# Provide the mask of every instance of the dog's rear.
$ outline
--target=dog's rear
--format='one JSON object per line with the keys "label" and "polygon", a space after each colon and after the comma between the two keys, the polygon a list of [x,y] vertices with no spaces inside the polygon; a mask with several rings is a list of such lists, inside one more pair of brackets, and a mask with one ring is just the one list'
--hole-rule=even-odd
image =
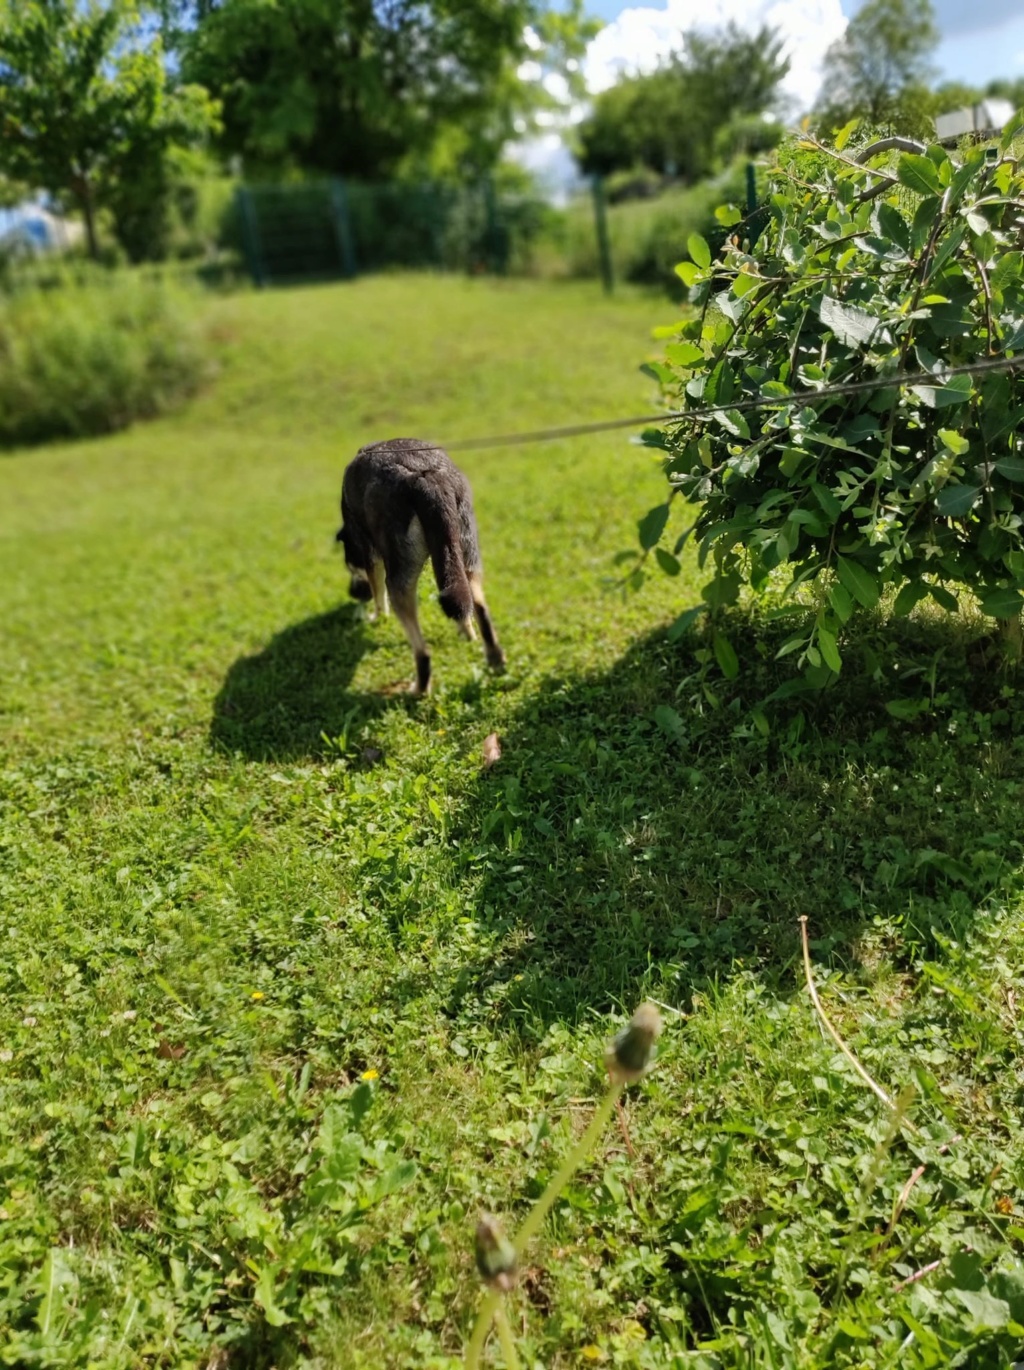
{"label": "dog's rear", "polygon": [[430,655],[418,624],[416,593],[418,580],[428,556],[432,562],[442,610],[472,640],[474,615],[482,635],[489,665],[501,669],[505,661],[483,596],[481,559],[469,482],[441,448],[415,439],[394,439],[362,448],[345,472],[342,493],[342,528],[338,533],[351,575],[350,593],[356,598],[375,601],[377,613],[386,613],[389,597],[414,651],[417,672],[416,693],[427,693],[430,685]]}

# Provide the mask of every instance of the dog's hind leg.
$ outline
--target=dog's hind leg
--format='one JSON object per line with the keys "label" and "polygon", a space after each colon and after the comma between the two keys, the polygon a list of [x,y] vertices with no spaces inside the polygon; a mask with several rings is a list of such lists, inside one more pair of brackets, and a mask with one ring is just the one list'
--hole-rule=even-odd
{"label": "dog's hind leg", "polygon": [[371,564],[367,575],[372,591],[375,608],[373,618],[386,617],[388,613],[388,599],[383,562],[375,559]]}
{"label": "dog's hind leg", "polygon": [[397,587],[390,583],[388,588],[396,616],[406,634],[413,652],[416,670],[416,681],[411,692],[420,697],[429,693],[431,682],[431,658],[418,621],[416,582],[409,586]]}
{"label": "dog's hind leg", "polygon": [[488,665],[497,670],[503,670],[506,664],[505,654],[498,641],[490,614],[484,598],[481,571],[470,572],[469,578],[474,612],[483,642]]}

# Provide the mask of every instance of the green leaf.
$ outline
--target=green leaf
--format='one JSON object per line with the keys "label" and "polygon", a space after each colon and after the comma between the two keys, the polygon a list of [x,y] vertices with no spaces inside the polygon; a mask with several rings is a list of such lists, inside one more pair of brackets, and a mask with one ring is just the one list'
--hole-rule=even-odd
{"label": "green leaf", "polygon": [[911,245],[914,251],[921,251],[928,241],[934,228],[941,206],[941,199],[937,196],[931,196],[921,202],[915,213],[911,228]]}
{"label": "green leaf", "polygon": [[715,631],[713,639],[713,649],[716,660],[723,673],[727,679],[735,679],[739,672],[739,663],[736,653],[729,640],[721,631]]}
{"label": "green leaf", "polygon": [[690,630],[698,618],[706,612],[706,605],[700,605],[689,609],[680,614],[669,628],[667,635],[669,642],[676,642]]}
{"label": "green leaf", "polygon": [[943,408],[964,403],[971,398],[973,388],[970,375],[953,376],[937,385],[931,386],[923,384],[910,387],[912,392],[927,406],[933,408]]}
{"label": "green leaf", "polygon": [[687,246],[691,259],[701,268],[709,268],[712,259],[710,249],[705,239],[700,234],[694,233],[687,238]]}
{"label": "green leaf", "polygon": [[966,514],[974,505],[981,492],[980,487],[952,484],[942,488],[935,497],[935,505],[939,514],[944,517],[956,518]]}
{"label": "green leaf", "polygon": [[901,588],[893,606],[893,612],[895,616],[900,617],[907,615],[928,593],[928,586],[919,582],[909,581]]}
{"label": "green leaf", "polygon": [[676,381],[675,373],[665,364],[655,361],[640,364],[639,371],[654,380],[662,387],[672,384]]}
{"label": "green leaf", "polygon": [[724,227],[731,227],[740,222],[743,217],[742,211],[734,204],[728,203],[717,207],[714,212],[716,220]]}
{"label": "green leaf", "polygon": [[880,596],[879,586],[869,572],[856,561],[840,556],[837,560],[837,573],[841,583],[855,600],[866,608],[872,608],[878,603]]}
{"label": "green leaf", "polygon": [[1024,255],[1020,251],[1014,250],[1002,254],[990,278],[991,289],[1001,291],[1010,280],[1021,275],[1024,264]]}
{"label": "green leaf", "polygon": [[679,744],[685,744],[688,739],[682,718],[675,709],[667,705],[661,704],[654,709],[653,716],[656,724],[669,740]]}
{"label": "green leaf", "polygon": [[665,529],[669,514],[669,504],[666,502],[651,509],[638,523],[638,534],[641,547],[645,550],[650,550],[656,545]]}
{"label": "green leaf", "polygon": [[417,1173],[417,1164],[409,1159],[397,1163],[376,1179],[370,1189],[367,1197],[371,1203],[377,1203],[406,1186],[414,1179]]}
{"label": "green leaf", "polygon": [[833,142],[836,151],[842,151],[848,142],[850,138],[860,124],[861,120],[858,115],[847,122],[834,136]]}
{"label": "green leaf", "polygon": [[52,1336],[65,1304],[65,1291],[68,1286],[76,1283],[76,1279],[66,1260],[63,1250],[59,1248],[50,1248],[42,1268],[39,1279],[42,1290],[42,1298],[36,1313],[36,1322],[41,1335],[47,1339]]}
{"label": "green leaf", "polygon": [[887,201],[883,201],[879,206],[877,212],[879,226],[883,234],[900,247],[905,253],[909,251],[911,246],[911,240],[910,227],[896,207]]}
{"label": "green leaf", "polygon": [[674,271],[688,288],[692,287],[699,279],[701,275],[699,267],[692,262],[686,261],[678,264],[674,267]]}
{"label": "green leaf", "polygon": [[927,699],[897,699],[886,702],[885,707],[890,715],[902,721],[913,721],[929,708]]}
{"label": "green leaf", "polygon": [[995,470],[1013,482],[1024,482],[1024,458],[1013,456],[997,459],[994,464]]}
{"label": "green leaf", "polygon": [[829,669],[838,674],[841,670],[842,662],[835,636],[823,628],[818,628],[817,641],[822,658]]}
{"label": "green leaf", "polygon": [[659,566],[668,575],[673,577],[679,575],[681,570],[681,565],[677,558],[661,547],[655,547],[655,557]]}
{"label": "green leaf", "polygon": [[981,596],[979,602],[983,613],[998,619],[1008,619],[1018,617],[1024,608],[1024,598],[1018,590],[1008,587],[1000,587]]}
{"label": "green leaf", "polygon": [[874,315],[853,304],[848,304],[826,295],[822,297],[818,312],[823,326],[831,330],[837,339],[848,346],[859,348],[870,343],[883,328],[882,322]]}
{"label": "green leaf", "polygon": [[704,363],[705,357],[703,349],[694,343],[685,341],[669,344],[665,349],[665,353],[668,360],[675,365],[686,367],[692,367]]}
{"label": "green leaf", "polygon": [[969,452],[970,443],[962,434],[950,429],[938,429],[938,437],[949,450],[959,457]]}
{"label": "green leaf", "polygon": [[944,187],[934,164],[925,156],[906,152],[900,157],[897,166],[897,178],[903,186],[923,196],[942,195]]}
{"label": "green leaf", "polygon": [[955,595],[939,584],[933,584],[928,587],[928,592],[932,599],[948,612],[954,613],[959,610],[959,602]]}
{"label": "green leaf", "polygon": [[817,483],[812,483],[812,490],[825,515],[833,522],[837,520],[841,512],[841,504],[830,490]]}
{"label": "green leaf", "polygon": [[276,1299],[275,1284],[277,1269],[274,1265],[267,1264],[259,1270],[254,1292],[257,1302],[262,1306],[267,1323],[275,1327],[280,1327],[295,1320],[278,1306]]}
{"label": "green leaf", "polygon": [[829,589],[829,601],[838,619],[843,625],[849,620],[854,610],[854,602],[850,594],[840,582],[834,582]]}

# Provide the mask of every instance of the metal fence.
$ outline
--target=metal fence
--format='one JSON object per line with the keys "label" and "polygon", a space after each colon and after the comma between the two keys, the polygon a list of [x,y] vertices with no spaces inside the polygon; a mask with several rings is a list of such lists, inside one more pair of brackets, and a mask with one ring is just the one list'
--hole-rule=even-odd
{"label": "metal fence", "polygon": [[395,266],[503,273],[515,268],[543,226],[547,208],[539,199],[498,194],[489,181],[467,189],[438,184],[371,184],[327,179],[293,184],[256,184],[239,187],[235,207],[239,236],[248,272],[258,286],[280,281],[352,277],[362,272]]}

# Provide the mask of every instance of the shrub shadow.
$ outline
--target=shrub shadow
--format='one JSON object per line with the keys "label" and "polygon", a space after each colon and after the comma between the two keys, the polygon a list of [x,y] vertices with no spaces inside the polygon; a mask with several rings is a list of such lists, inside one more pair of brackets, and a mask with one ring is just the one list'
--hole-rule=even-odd
{"label": "shrub shadow", "polygon": [[349,687],[358,662],[367,651],[375,650],[359,605],[347,603],[281,630],[260,653],[239,658],[229,670],[215,700],[209,735],[211,744],[252,760],[282,762],[322,756],[330,749],[324,739],[342,734],[356,709],[364,714],[381,711],[389,702],[377,696],[351,694]]}
{"label": "shrub shadow", "polygon": [[[679,1004],[744,970],[756,971],[762,984],[785,993],[802,984],[798,916],[807,913],[816,956],[868,976],[880,945],[897,969],[922,952],[939,955],[935,933],[958,937],[1023,864],[1019,817],[1024,787],[1024,702],[980,639],[930,623],[865,624],[847,645],[845,674],[824,694],[765,705],[764,700],[792,671],[773,657],[789,628],[735,615],[728,628],[744,670],[730,683],[713,667],[702,677],[697,656],[709,655],[698,637],[673,645],[662,631],[642,639],[608,671],[567,685],[553,679],[529,700],[503,739],[503,759],[479,780],[455,835],[478,872],[477,917],[489,933],[479,958],[465,966],[451,990],[451,1012],[479,1011],[482,1000],[493,1017],[530,1034],[557,1020],[634,1004],[646,992]],[[899,721],[885,708],[894,698],[925,703],[917,719]]]}

